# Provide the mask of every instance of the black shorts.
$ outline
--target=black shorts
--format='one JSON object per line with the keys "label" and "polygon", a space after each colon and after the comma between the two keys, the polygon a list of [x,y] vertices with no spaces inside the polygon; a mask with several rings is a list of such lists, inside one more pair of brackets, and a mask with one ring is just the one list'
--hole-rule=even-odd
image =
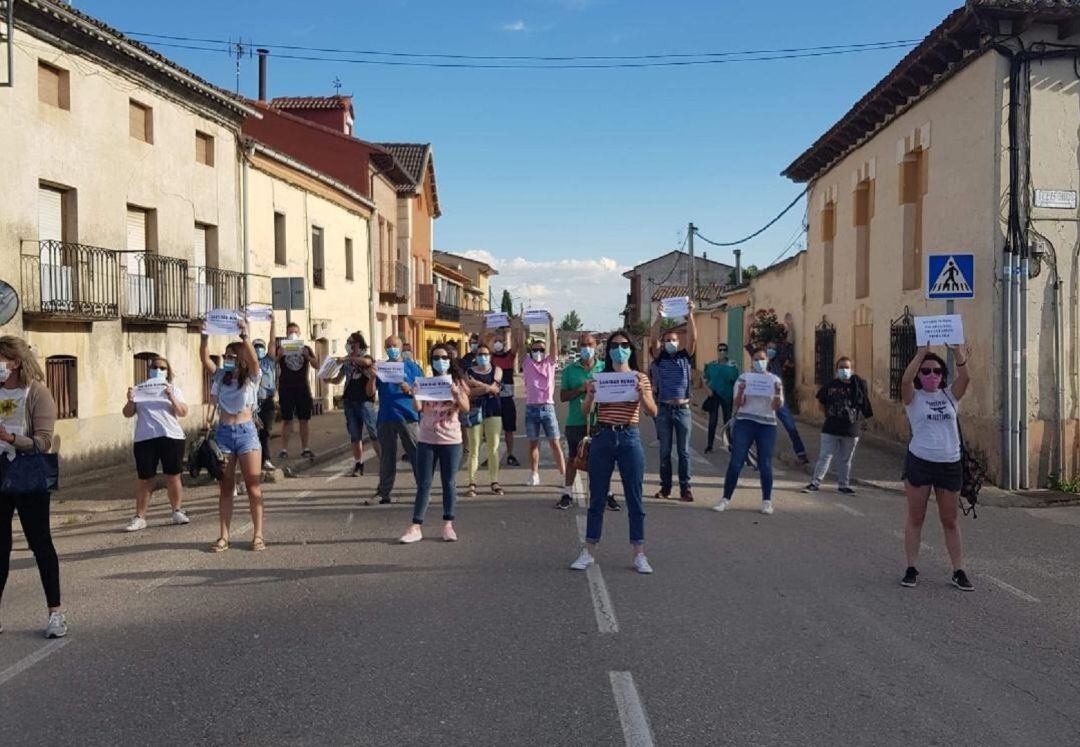
{"label": "black shorts", "polygon": [[931,486],[938,489],[954,492],[959,492],[963,484],[963,469],[960,461],[945,463],[924,460],[908,452],[905,461],[902,478],[914,487],[920,487]]}
{"label": "black shorts", "polygon": [[511,433],[516,432],[517,418],[516,401],[511,397],[504,397],[500,399],[502,424],[504,432]]}
{"label": "black shorts", "polygon": [[311,419],[313,408],[312,394],[307,390],[283,390],[279,394],[279,403],[282,421],[291,421],[295,418],[302,421],[307,421]]}
{"label": "black shorts", "polygon": [[185,440],[166,437],[158,437],[133,443],[138,479],[147,480],[152,478],[156,475],[158,466],[160,462],[162,474],[170,476],[182,474]]}
{"label": "black shorts", "polygon": [[580,444],[587,434],[587,426],[566,425],[563,430],[566,438],[568,450],[567,449],[568,458],[573,459],[576,455]]}

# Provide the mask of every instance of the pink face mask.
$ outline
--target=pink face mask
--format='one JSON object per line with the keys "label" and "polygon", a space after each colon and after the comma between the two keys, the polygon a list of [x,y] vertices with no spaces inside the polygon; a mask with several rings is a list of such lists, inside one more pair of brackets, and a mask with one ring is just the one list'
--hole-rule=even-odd
{"label": "pink face mask", "polygon": [[929,391],[934,391],[939,387],[941,380],[941,376],[934,374],[924,375],[920,374],[919,378],[923,389]]}

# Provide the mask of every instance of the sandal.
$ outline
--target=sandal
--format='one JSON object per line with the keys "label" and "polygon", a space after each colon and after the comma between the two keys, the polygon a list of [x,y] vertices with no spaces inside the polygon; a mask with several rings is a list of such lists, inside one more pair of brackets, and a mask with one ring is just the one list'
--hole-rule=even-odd
{"label": "sandal", "polygon": [[498,482],[491,483],[491,492],[495,495],[501,496],[505,495],[505,492]]}
{"label": "sandal", "polygon": [[219,553],[227,551],[230,547],[229,540],[223,537],[220,537],[210,548],[210,552]]}
{"label": "sandal", "polygon": [[265,542],[261,536],[255,536],[252,541],[251,550],[256,552],[265,550],[267,546]]}
{"label": "sandal", "polygon": [[477,496],[477,492],[476,485],[471,483],[468,488],[466,492],[466,497],[472,498]]}

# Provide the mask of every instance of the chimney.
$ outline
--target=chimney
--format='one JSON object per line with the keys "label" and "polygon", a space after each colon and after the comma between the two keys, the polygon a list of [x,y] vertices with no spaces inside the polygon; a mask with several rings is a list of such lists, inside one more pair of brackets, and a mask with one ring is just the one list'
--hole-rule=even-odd
{"label": "chimney", "polygon": [[741,260],[741,249],[734,249],[735,265],[735,275],[736,285],[742,285],[743,279]]}
{"label": "chimney", "polygon": [[258,57],[258,100],[264,103],[267,99],[267,57],[270,51],[264,48],[260,48],[256,50]]}

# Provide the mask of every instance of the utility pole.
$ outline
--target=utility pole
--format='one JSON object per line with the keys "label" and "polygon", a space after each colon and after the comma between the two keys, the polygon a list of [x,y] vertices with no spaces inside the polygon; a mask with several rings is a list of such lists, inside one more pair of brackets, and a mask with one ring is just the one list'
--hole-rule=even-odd
{"label": "utility pole", "polygon": [[694,240],[696,228],[691,221],[688,227],[688,247],[689,259],[688,282],[689,295],[692,302],[696,302],[697,298],[697,280],[695,268]]}

